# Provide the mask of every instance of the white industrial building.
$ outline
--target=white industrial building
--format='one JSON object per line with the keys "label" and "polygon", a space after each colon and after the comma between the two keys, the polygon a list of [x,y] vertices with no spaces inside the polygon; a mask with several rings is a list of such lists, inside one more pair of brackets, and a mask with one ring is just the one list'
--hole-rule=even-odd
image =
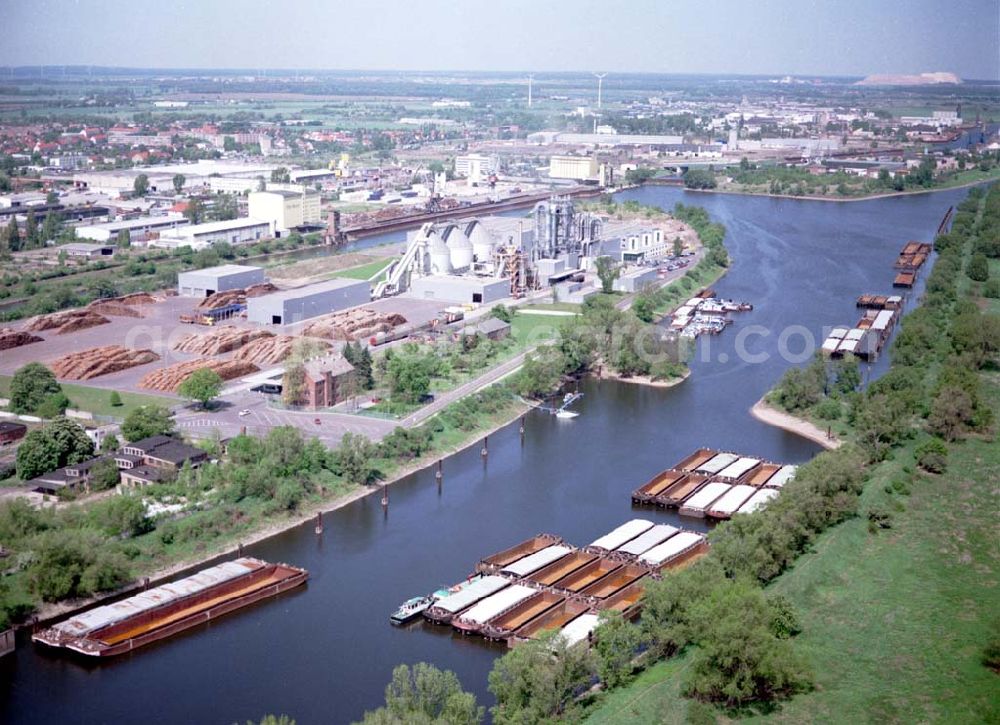
{"label": "white industrial building", "polygon": [[654,226],[637,223],[618,224],[613,222],[605,225],[605,241],[616,242],[621,254],[621,262],[630,263],[661,259],[672,254],[672,239],[668,241],[664,236],[663,230]]}
{"label": "white industrial building", "polygon": [[148,216],[118,221],[76,227],[76,234],[78,238],[89,239],[99,242],[114,242],[122,230],[127,232],[131,243],[142,242],[160,233],[188,225],[188,221],[181,213],[171,213],[160,216]]}
{"label": "white industrial building", "polygon": [[246,288],[266,281],[263,269],[259,267],[233,264],[228,264],[219,266],[197,270],[182,272],[178,274],[178,293],[183,296],[192,297],[207,297],[214,293]]}
{"label": "white industrial building", "polygon": [[509,297],[511,293],[509,280],[469,275],[464,276],[436,275],[434,276],[413,278],[409,292],[410,296],[426,299],[458,303],[490,304]]}
{"label": "white industrial building", "polygon": [[247,320],[263,325],[286,325],[293,324],[322,315],[365,304],[371,300],[371,290],[368,281],[339,278],[247,299]]}
{"label": "white industrial building", "polygon": [[249,217],[269,222],[276,232],[283,232],[307,225],[318,225],[321,220],[320,192],[312,191],[299,192],[280,190],[253,191],[248,195]]}
{"label": "white industrial building", "polygon": [[203,248],[208,245],[225,242],[235,246],[273,237],[273,228],[270,222],[257,219],[245,217],[231,220],[211,222],[181,227],[161,235],[158,246],[190,246],[194,248]]}
{"label": "white industrial building", "polygon": [[478,184],[491,175],[497,173],[499,169],[499,158],[495,156],[490,156],[475,153],[456,157],[455,162],[455,175],[467,178],[470,184]]}

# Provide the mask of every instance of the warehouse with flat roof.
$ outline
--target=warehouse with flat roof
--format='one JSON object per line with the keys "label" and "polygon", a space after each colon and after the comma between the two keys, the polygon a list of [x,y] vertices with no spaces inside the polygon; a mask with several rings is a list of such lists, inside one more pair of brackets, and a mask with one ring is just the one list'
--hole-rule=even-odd
{"label": "warehouse with flat roof", "polygon": [[196,297],[206,297],[215,293],[244,288],[265,282],[264,270],[260,267],[230,264],[178,273],[178,292],[181,296]]}
{"label": "warehouse with flat roof", "polygon": [[267,325],[289,325],[319,316],[371,302],[371,289],[368,281],[335,278],[331,280],[247,299],[247,319],[258,324]]}
{"label": "warehouse with flat roof", "polygon": [[100,242],[115,242],[122,231],[128,232],[130,243],[144,241],[154,233],[158,233],[188,225],[188,220],[181,213],[171,213],[163,216],[145,216],[136,218],[91,225],[76,226],[76,237],[83,239],[88,239]]}

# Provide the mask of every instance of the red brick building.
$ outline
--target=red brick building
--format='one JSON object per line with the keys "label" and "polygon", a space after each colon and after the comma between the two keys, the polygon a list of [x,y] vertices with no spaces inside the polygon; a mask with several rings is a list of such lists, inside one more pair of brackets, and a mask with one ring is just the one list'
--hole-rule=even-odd
{"label": "red brick building", "polygon": [[344,399],[347,395],[347,384],[353,374],[354,368],[345,358],[338,354],[332,354],[325,357],[309,361],[304,364],[305,381],[304,404],[313,410],[332,406]]}

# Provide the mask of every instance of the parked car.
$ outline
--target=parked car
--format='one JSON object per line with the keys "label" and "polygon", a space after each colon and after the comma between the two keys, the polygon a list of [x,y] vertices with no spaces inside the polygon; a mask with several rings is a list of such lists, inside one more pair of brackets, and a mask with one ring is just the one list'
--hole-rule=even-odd
{"label": "parked car", "polygon": [[248,409],[242,409],[244,410],[240,410],[238,414],[241,418],[245,416],[250,415],[251,411]]}

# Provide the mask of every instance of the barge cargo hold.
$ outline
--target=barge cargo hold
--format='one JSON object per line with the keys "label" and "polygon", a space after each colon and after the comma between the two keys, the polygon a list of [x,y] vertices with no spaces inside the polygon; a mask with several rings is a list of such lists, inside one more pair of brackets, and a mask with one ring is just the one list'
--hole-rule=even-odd
{"label": "barge cargo hold", "polygon": [[740,458],[736,454],[724,452],[716,455],[696,468],[695,470],[700,473],[704,473],[713,475],[717,474],[723,469],[736,462]]}
{"label": "barge cargo hold", "polygon": [[502,569],[500,573],[518,577],[524,577],[540,569],[561,559],[572,552],[573,548],[563,545],[553,545],[522,558]]}
{"label": "barge cargo hold", "polygon": [[491,620],[506,612],[538,592],[538,590],[523,584],[513,584],[484,599],[452,619],[452,625],[455,629],[464,633],[478,633]]}
{"label": "barge cargo hold", "polygon": [[741,508],[758,490],[752,486],[741,484],[734,486],[707,509],[706,515],[712,518],[721,519],[729,518]]}
{"label": "barge cargo hold", "polygon": [[718,477],[729,479],[735,482],[747,474],[761,463],[759,459],[747,457],[742,457],[717,473]]}
{"label": "barge cargo hold", "polygon": [[564,595],[553,592],[538,592],[515,606],[503,614],[493,619],[481,628],[480,634],[487,638],[496,640],[501,639],[505,640],[513,636],[516,631],[560,604],[567,599]]}
{"label": "barge cargo hold", "polygon": [[586,565],[597,559],[598,555],[594,553],[581,550],[577,550],[551,564],[528,575],[526,579],[544,586],[552,586],[561,579],[566,577]]}
{"label": "barge cargo hold", "polygon": [[783,487],[794,478],[798,467],[794,465],[784,465],[766,482],[765,486],[769,488],[775,488],[779,489]]}
{"label": "barge cargo hold", "polygon": [[34,634],[32,640],[53,647],[65,648],[88,656],[107,657],[121,654],[170,636],[253,603],[276,595],[305,583],[309,574],[303,569],[284,564],[274,564],[250,557],[244,557],[205,569],[196,574],[146,591],[114,603],[90,610]]}
{"label": "barge cargo hold", "polygon": [[706,551],[708,547],[708,542],[705,535],[689,531],[683,531],[639,557],[641,563],[654,567],[660,570],[677,566]]}
{"label": "barge cargo hold", "polygon": [[621,567],[621,563],[602,557],[582,567],[573,573],[556,582],[552,587],[574,593],[578,592]]}
{"label": "barge cargo hold", "polygon": [[696,451],[680,462],[675,469],[687,472],[693,472],[700,466],[716,456],[718,452],[710,449],[702,448]]}
{"label": "barge cargo hold", "polygon": [[682,502],[695,493],[704,485],[709,481],[709,476],[695,473],[689,473],[682,479],[662,492],[653,502],[659,506],[670,507],[676,507],[680,506]]}
{"label": "barge cargo hold", "polygon": [[769,481],[781,468],[780,464],[764,463],[761,466],[754,470],[750,476],[744,481],[747,484],[758,488],[762,486],[767,485]]}
{"label": "barge cargo hold", "polygon": [[644,533],[619,548],[617,552],[637,557],[680,531],[677,527],[665,524],[661,524],[653,527]]}
{"label": "barge cargo hold", "polygon": [[494,573],[524,557],[528,556],[550,546],[564,543],[562,538],[549,534],[539,534],[518,544],[482,559],[477,566],[477,571],[487,573]]}
{"label": "barge cargo hold", "polygon": [[544,613],[533,619],[514,632],[512,639],[519,641],[525,641],[534,638],[547,631],[559,629],[576,617],[589,611],[590,607],[580,600],[567,598]]}
{"label": "barge cargo hold", "polygon": [[627,619],[633,619],[640,613],[642,606],[641,602],[649,577],[644,577],[619,590],[602,602],[600,609],[619,612]]}
{"label": "barge cargo hold", "polygon": [[463,584],[459,590],[453,594],[440,598],[428,609],[424,613],[425,618],[431,621],[445,624],[450,623],[454,616],[483,599],[496,593],[509,585],[510,581],[503,577],[489,574],[468,584]]}
{"label": "barge cargo hold", "polygon": [[635,491],[632,496],[632,500],[634,504],[653,503],[654,499],[667,488],[675,483],[685,476],[685,472],[678,470],[666,470],[657,475],[647,483]]}
{"label": "barge cargo hold", "polygon": [[613,551],[653,527],[653,523],[643,519],[633,519],[621,525],[610,532],[591,542],[588,548],[603,551]]}
{"label": "barge cargo hold", "polygon": [[595,598],[599,600],[603,600],[629,585],[637,581],[649,573],[647,568],[633,564],[628,564],[618,569],[614,572],[600,579],[580,592],[581,596]]}
{"label": "barge cargo hold", "polygon": [[704,517],[706,510],[718,499],[732,488],[731,484],[718,481],[711,481],[692,496],[687,499],[679,509],[680,515],[695,517]]}

